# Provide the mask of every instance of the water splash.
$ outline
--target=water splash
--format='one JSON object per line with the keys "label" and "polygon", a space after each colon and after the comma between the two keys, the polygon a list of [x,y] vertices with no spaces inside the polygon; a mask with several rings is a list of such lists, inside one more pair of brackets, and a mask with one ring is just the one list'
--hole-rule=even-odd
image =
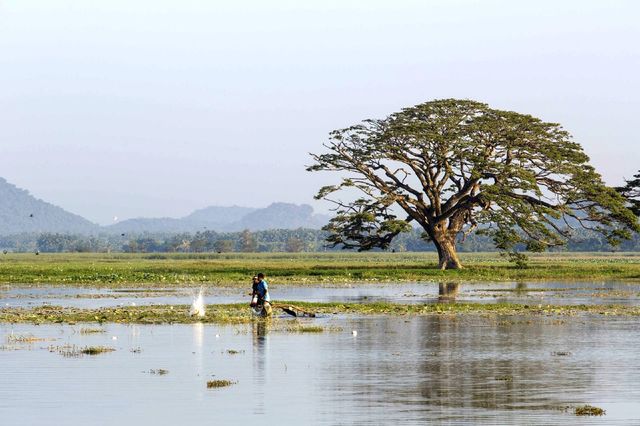
{"label": "water splash", "polygon": [[206,312],[205,311],[205,307],[203,295],[203,288],[200,288],[198,295],[194,298],[189,312],[190,316],[204,317]]}

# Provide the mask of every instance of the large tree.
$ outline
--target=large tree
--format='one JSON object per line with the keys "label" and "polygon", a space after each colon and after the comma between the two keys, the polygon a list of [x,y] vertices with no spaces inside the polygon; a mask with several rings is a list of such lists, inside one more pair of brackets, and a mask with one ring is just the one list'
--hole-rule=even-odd
{"label": "large tree", "polygon": [[625,181],[626,185],[625,186],[616,188],[617,191],[626,198],[629,204],[630,210],[634,212],[637,216],[640,216],[640,171],[631,179]]}
{"label": "large tree", "polygon": [[[384,119],[366,120],[357,125],[332,132],[324,154],[312,154],[314,161],[308,171],[336,171],[343,174],[339,183],[321,188],[315,198],[336,202],[336,215],[325,228],[330,234],[328,241],[335,246],[365,250],[388,247],[394,237],[416,223],[423,229],[425,238],[433,242],[439,254],[439,268],[444,269],[461,267],[456,251],[456,241],[482,223],[481,230],[492,235],[498,249],[511,250],[518,244],[525,244],[529,250],[539,250],[563,244],[569,236],[572,228],[579,226],[595,230],[605,235],[611,244],[617,244],[621,238],[628,238],[631,230],[639,230],[636,218],[625,206],[625,199],[612,188],[606,186],[582,149],[559,124],[547,123],[529,115],[494,109],[485,104],[469,100],[446,99],[424,103],[395,113]],[[351,201],[345,202],[330,195],[346,188]]]}

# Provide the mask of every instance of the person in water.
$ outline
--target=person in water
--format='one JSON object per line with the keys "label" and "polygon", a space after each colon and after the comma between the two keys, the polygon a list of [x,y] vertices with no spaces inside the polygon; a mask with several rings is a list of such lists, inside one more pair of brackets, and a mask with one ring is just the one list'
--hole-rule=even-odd
{"label": "person in water", "polygon": [[251,297],[252,297],[250,305],[253,308],[257,306],[258,299],[257,290],[259,280],[257,275],[256,275],[252,277],[252,288]]}
{"label": "person in water", "polygon": [[262,309],[262,315],[267,316],[271,314],[272,308],[270,302],[270,297],[268,289],[268,284],[263,273],[260,273],[257,275],[258,281],[256,288],[257,302],[257,307]]}

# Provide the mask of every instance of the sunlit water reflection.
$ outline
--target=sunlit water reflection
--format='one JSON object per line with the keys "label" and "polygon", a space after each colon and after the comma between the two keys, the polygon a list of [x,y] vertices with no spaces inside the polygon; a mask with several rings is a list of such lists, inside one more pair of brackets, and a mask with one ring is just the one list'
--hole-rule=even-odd
{"label": "sunlit water reflection", "polygon": [[[309,284],[297,286],[293,285],[279,286],[275,284],[271,286],[272,298],[279,300],[301,300],[313,302],[356,302],[360,303],[385,302],[408,303],[432,303],[441,300],[486,303],[504,302],[538,304],[609,304],[640,305],[640,282],[593,281],[563,282],[540,282],[458,283],[426,283],[358,284],[335,286],[326,286]],[[84,308],[90,308],[123,305],[174,304],[192,304],[194,288],[103,289],[66,286],[19,286],[5,285],[0,288],[0,306],[25,307],[39,306],[44,304]],[[248,302],[249,287],[244,288],[210,285],[204,287],[206,304]]]}
{"label": "sunlit water reflection", "polygon": [[[413,317],[319,318],[309,323],[342,327],[342,331],[318,333],[287,333],[261,322],[239,326],[191,325],[158,325],[152,326],[104,324],[105,333],[81,334],[82,325],[0,325],[0,338],[29,335],[56,340],[27,343],[0,342],[0,417],[2,424],[152,424],[161,425],[198,423],[229,424],[258,421],[264,424],[386,424],[399,421],[412,424],[640,424],[640,319],[628,318],[581,317],[568,319],[513,317],[499,318],[427,316]],[[65,357],[45,349],[50,345],[111,345],[116,351],[95,356]],[[608,410],[603,418],[579,418],[563,408],[586,402]],[[227,379],[238,382],[229,388],[206,389],[206,380]],[[170,370],[166,375],[149,374],[152,369]]]}

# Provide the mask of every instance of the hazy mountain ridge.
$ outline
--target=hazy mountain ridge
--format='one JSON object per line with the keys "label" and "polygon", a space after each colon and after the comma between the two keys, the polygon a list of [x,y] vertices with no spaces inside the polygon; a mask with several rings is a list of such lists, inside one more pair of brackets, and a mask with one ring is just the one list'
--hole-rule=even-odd
{"label": "hazy mountain ridge", "polygon": [[21,189],[8,182],[4,178],[0,178],[0,234],[5,235],[10,234],[34,232],[44,232],[75,233],[87,234],[96,233],[100,230],[99,226],[80,216],[69,212],[59,207],[39,199],[30,194],[27,190]]}
{"label": "hazy mountain ridge", "polygon": [[171,218],[139,218],[126,220],[103,228],[106,232],[127,232],[131,233],[150,232],[195,232],[209,230],[221,232],[230,232],[248,229],[254,231],[272,229],[292,229],[303,228],[318,229],[328,222],[328,216],[314,214],[312,207],[305,204],[299,205],[287,203],[273,203],[265,208],[253,208],[234,206],[229,207],[213,206],[197,210],[189,215],[179,219]]}
{"label": "hazy mountain ridge", "polygon": [[211,230],[221,232],[228,232],[246,229],[254,231],[272,229],[294,229],[303,228],[318,229],[328,222],[328,216],[314,214],[312,206],[304,204],[300,205],[288,203],[274,203],[264,208],[233,206],[211,206],[199,209],[182,218],[137,218],[125,220],[108,226],[99,226],[80,216],[69,212],[59,207],[33,197],[28,191],[17,187],[0,178],[0,235],[48,232],[83,234],[112,233],[178,233]]}

